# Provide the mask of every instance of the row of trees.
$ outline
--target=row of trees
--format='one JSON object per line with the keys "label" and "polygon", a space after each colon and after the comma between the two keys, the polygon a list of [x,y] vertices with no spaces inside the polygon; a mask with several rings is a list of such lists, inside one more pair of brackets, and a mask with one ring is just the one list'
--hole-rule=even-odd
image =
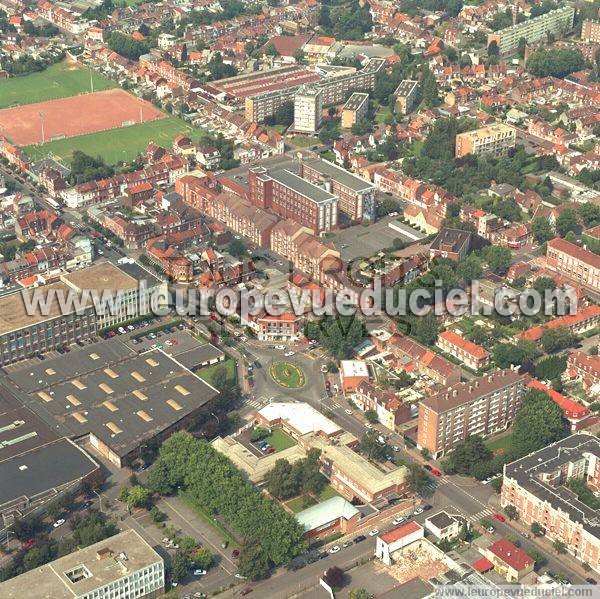
{"label": "row of trees", "polygon": [[74,183],[78,184],[93,180],[98,180],[114,176],[114,168],[106,164],[104,160],[101,156],[93,157],[79,150],[75,150],[72,155],[71,164],[71,178]]}
{"label": "row of trees", "polygon": [[[173,435],[162,446],[157,459],[150,471],[147,483],[150,490],[163,495],[172,494],[180,487],[191,503],[203,512],[222,518],[233,531],[246,541],[242,547],[240,562],[267,564],[267,571],[263,568],[252,572],[252,577],[266,575],[270,566],[284,564],[304,551],[303,528],[278,504],[269,500],[242,475],[227,458],[216,451],[206,441],[196,439],[188,433],[181,432]],[[252,552],[252,560],[246,560],[248,552]]]}
{"label": "row of trees", "polygon": [[561,78],[573,72],[583,69],[585,66],[585,60],[580,50],[573,48],[560,48],[556,49],[549,49],[537,50],[531,54],[527,61],[527,70],[534,75],[539,76],[551,76]]}
{"label": "row of trees", "polygon": [[485,444],[480,436],[470,436],[454,450],[442,464],[444,471],[473,476],[481,480],[502,470],[503,465],[544,447],[563,438],[567,434],[562,409],[545,393],[539,390],[531,389],[525,393],[520,407],[516,415],[511,434],[511,446],[504,453],[494,456],[492,452]]}

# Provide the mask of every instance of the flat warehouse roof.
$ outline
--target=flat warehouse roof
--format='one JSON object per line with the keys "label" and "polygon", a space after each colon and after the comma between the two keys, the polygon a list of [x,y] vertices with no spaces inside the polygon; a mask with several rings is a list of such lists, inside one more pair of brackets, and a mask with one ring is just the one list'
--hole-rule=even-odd
{"label": "flat warehouse roof", "polygon": [[176,360],[187,368],[192,369],[207,361],[215,359],[219,359],[224,356],[224,352],[223,352],[208,342],[196,348],[188,350],[176,355]]}
{"label": "flat warehouse roof", "polygon": [[268,176],[289,188],[310,199],[318,203],[330,201],[336,199],[336,197],[323,189],[305,180],[288,170],[284,169],[279,171],[269,172]]}
{"label": "flat warehouse roof", "polygon": [[51,359],[46,359],[42,361],[32,361],[23,365],[19,364],[11,367],[7,377],[20,389],[27,393],[37,390],[64,380],[70,379],[77,376],[125,359],[136,354],[133,350],[121,342],[120,338],[116,337],[98,343],[90,344],[80,348],[74,348],[67,354],[63,354]]}
{"label": "flat warehouse roof", "polygon": [[[137,447],[146,439],[154,437],[206,403],[219,392],[192,373],[180,363],[158,349],[137,355],[126,348],[117,352],[101,353],[105,342],[74,350],[48,365],[54,373],[41,375],[37,371],[30,377],[34,381],[25,387],[28,393],[24,399],[28,407],[63,436],[79,437],[91,433],[122,457]],[[18,375],[20,381],[30,382],[22,370]]]}
{"label": "flat warehouse roof", "polygon": [[99,468],[98,464],[80,448],[69,440],[62,438],[36,448],[18,456],[0,462],[0,505],[10,502],[20,497],[34,497],[50,490],[80,479],[92,473]]}
{"label": "flat warehouse roof", "polygon": [[[41,286],[35,289],[24,290],[0,297],[0,335],[14,331],[56,318],[61,316],[61,310],[59,302],[55,300],[50,303],[49,308],[46,315],[43,315],[39,305],[29,314],[23,293],[31,301],[36,295],[41,294],[39,299],[43,302],[50,294],[61,293],[66,297],[70,290],[68,286],[63,282],[57,282],[47,285]],[[76,310],[74,309],[69,312],[70,314]]]}
{"label": "flat warehouse roof", "polygon": [[79,292],[83,290],[109,290],[114,293],[118,290],[130,290],[138,287],[138,281],[134,278],[109,262],[101,262],[86,268],[63,275],[62,278],[68,285]]}
{"label": "flat warehouse roof", "polygon": [[349,172],[342,168],[326,160],[314,158],[302,160],[305,165],[325,175],[329,176],[333,179],[346,186],[354,191],[363,191],[373,189],[374,185],[370,182]]}

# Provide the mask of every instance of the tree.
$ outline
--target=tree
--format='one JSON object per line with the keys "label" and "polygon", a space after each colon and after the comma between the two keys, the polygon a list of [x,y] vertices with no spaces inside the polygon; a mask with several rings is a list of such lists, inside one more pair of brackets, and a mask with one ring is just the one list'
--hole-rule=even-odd
{"label": "tree", "polygon": [[426,472],[422,466],[416,463],[412,463],[408,465],[408,482],[412,491],[417,494],[421,493],[429,481],[429,477],[427,476]]}
{"label": "tree", "polygon": [[378,417],[376,411],[372,410],[366,410],[364,414],[366,419],[369,423],[373,424],[378,422]]}
{"label": "tree", "polygon": [[308,322],[305,327],[304,332],[308,339],[317,341],[330,353],[338,359],[344,359],[349,358],[352,354],[352,349],[364,339],[366,335],[366,331],[363,320],[355,316],[345,316],[338,314],[334,316],[325,315],[317,321]]}
{"label": "tree", "polygon": [[372,594],[368,592],[365,588],[357,588],[359,589],[354,589],[350,591],[349,596],[350,599],[372,599]]}
{"label": "tree", "polygon": [[563,237],[567,235],[567,233],[571,231],[575,232],[579,228],[578,222],[578,218],[576,210],[572,208],[565,208],[559,215],[556,221],[556,229],[557,233]]}
{"label": "tree", "polygon": [[501,477],[496,477],[490,484],[490,485],[494,490],[497,494],[499,494],[501,490],[503,482],[503,478]]}
{"label": "tree", "polygon": [[426,64],[422,67],[420,85],[420,95],[423,103],[428,107],[432,108],[438,106],[440,103],[438,85],[435,76]]}
{"label": "tree", "polygon": [[583,203],[585,204],[580,204],[577,210],[579,215],[583,221],[586,228],[592,227],[600,224],[600,207],[594,204],[590,203]]}
{"label": "tree", "polygon": [[510,520],[518,520],[518,512],[516,508],[512,505],[509,504],[503,509]]}
{"label": "tree", "polygon": [[336,566],[332,566],[325,571],[324,576],[325,581],[333,588],[340,588],[343,584],[345,575],[343,570]]}
{"label": "tree", "polygon": [[305,55],[301,48],[299,48],[294,52],[293,57],[297,63],[301,63],[305,60]]}
{"label": "tree", "polygon": [[203,546],[193,548],[190,554],[190,559],[193,565],[197,568],[208,570],[212,564],[214,559],[213,555],[210,550]]}
{"label": "tree", "polygon": [[521,406],[517,412],[513,426],[512,439],[514,450],[521,456],[531,453],[563,438],[565,434],[565,428],[562,409],[545,393],[536,389],[531,389],[524,394]]}
{"label": "tree", "polygon": [[544,567],[547,563],[547,558],[539,551],[535,549],[529,549],[527,553],[534,561],[535,563],[534,567],[537,569]]}
{"label": "tree", "polygon": [[253,580],[259,580],[268,576],[270,569],[269,559],[261,544],[257,541],[247,539],[242,543],[238,560],[238,571],[241,575]]}
{"label": "tree", "polygon": [[186,577],[189,567],[189,559],[185,551],[181,551],[179,548],[174,555],[171,561],[171,579],[175,582],[179,582]]}
{"label": "tree", "polygon": [[320,141],[324,144],[329,144],[339,138],[340,134],[340,125],[338,119],[334,119],[325,122],[318,135]]}
{"label": "tree", "polygon": [[548,241],[554,237],[554,233],[550,224],[548,220],[542,217],[535,217],[532,222],[532,230],[535,240],[539,243],[544,243]]}
{"label": "tree", "polygon": [[235,257],[239,258],[247,255],[248,253],[245,245],[242,240],[238,239],[232,240],[227,249],[228,253]]}
{"label": "tree", "polygon": [[426,345],[434,345],[437,339],[439,331],[439,322],[434,313],[430,311],[425,316],[409,316],[408,319],[410,326],[409,334],[420,342]]}
{"label": "tree", "polygon": [[482,252],[482,256],[487,263],[490,270],[497,274],[505,274],[510,266],[511,253],[510,249],[502,246],[492,245],[486,247]]}
{"label": "tree", "polygon": [[145,507],[148,503],[150,495],[147,489],[140,485],[136,485],[130,489],[127,498],[127,503],[129,508],[141,507]]}
{"label": "tree", "polygon": [[555,327],[551,329],[546,329],[542,334],[541,341],[545,352],[550,353],[559,351],[572,345],[576,342],[577,338],[567,327]]}
{"label": "tree", "polygon": [[527,42],[526,38],[522,37],[521,37],[518,42],[518,54],[521,59],[525,58],[525,54],[527,46]]}
{"label": "tree", "polygon": [[476,465],[481,462],[487,462],[493,455],[490,449],[484,443],[480,436],[474,435],[466,438],[464,442],[459,444],[450,455],[449,459],[454,471],[459,474],[468,475],[472,475]]}
{"label": "tree", "polygon": [[297,495],[299,488],[299,481],[294,478],[292,466],[286,459],[278,459],[272,469],[265,474],[265,486],[273,496],[283,500],[288,499]]}
{"label": "tree", "polygon": [[148,53],[149,49],[149,46],[146,40],[137,40],[130,36],[118,31],[113,31],[108,37],[108,44],[109,48],[118,54],[136,62],[141,55]]}
{"label": "tree", "polygon": [[495,363],[498,367],[503,369],[524,364],[525,362],[536,358],[540,353],[538,347],[534,344],[525,340],[521,340],[516,344],[506,343],[504,342],[495,344],[492,349],[492,356]]}
{"label": "tree", "polygon": [[456,275],[463,281],[469,283],[480,278],[483,271],[480,258],[474,254],[470,254],[459,261],[456,270]]}
{"label": "tree", "polygon": [[566,357],[560,356],[550,356],[537,363],[535,367],[535,375],[541,380],[551,380],[560,377],[567,367]]}
{"label": "tree", "polygon": [[526,64],[527,69],[531,74],[541,77],[550,76],[562,78],[571,73],[582,69],[585,65],[585,60],[580,50],[569,48],[549,49],[545,48],[542,50],[538,50],[532,53],[529,57]]}
{"label": "tree", "polygon": [[359,446],[360,452],[364,454],[368,458],[372,460],[381,461],[385,460],[387,455],[387,448],[385,444],[379,443],[378,438],[379,435],[377,431],[373,430],[368,430],[362,437]]}
{"label": "tree", "polygon": [[538,523],[537,522],[533,522],[530,527],[531,531],[536,537],[543,536],[546,534],[546,529]]}
{"label": "tree", "polygon": [[562,554],[566,553],[566,544],[558,539],[553,542],[553,548],[557,554]]}

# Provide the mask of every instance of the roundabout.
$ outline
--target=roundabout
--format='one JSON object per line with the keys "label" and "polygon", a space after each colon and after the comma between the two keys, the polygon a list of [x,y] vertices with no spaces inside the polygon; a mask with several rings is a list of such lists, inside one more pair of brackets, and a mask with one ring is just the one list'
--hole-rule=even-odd
{"label": "roundabout", "polygon": [[298,366],[286,361],[275,361],[271,363],[269,371],[271,377],[279,386],[291,389],[297,389],[303,387],[305,384],[305,376],[303,370]]}

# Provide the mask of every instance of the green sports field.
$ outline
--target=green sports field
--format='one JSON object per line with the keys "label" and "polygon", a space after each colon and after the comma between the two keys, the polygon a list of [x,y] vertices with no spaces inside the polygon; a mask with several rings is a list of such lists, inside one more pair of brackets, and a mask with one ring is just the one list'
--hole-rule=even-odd
{"label": "green sports field", "polygon": [[99,155],[109,164],[131,160],[144,151],[148,143],[152,141],[164,147],[170,147],[175,137],[179,134],[193,131],[192,127],[177,117],[170,117],[163,119],[106,131],[54,141],[43,145],[32,145],[24,148],[25,152],[34,160],[53,155],[69,161],[74,150],[79,150],[89,155],[95,156]]}
{"label": "green sports field", "polygon": [[[52,65],[44,71],[20,77],[15,77],[0,81],[0,109],[22,104],[29,104],[71,96],[90,91],[90,71],[77,65],[63,61],[63,62]],[[92,71],[92,77],[94,91],[101,91],[118,86],[105,77]]]}

